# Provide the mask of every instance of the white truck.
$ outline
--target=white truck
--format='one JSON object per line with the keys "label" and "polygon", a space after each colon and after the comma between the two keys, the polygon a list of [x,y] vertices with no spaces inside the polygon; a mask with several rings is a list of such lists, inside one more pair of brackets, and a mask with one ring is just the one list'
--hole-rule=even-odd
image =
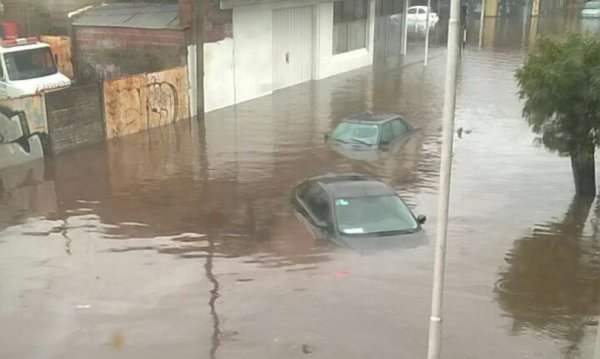
{"label": "white truck", "polygon": [[67,77],[59,72],[56,65],[56,60],[48,44],[40,42],[35,38],[23,38],[12,40],[0,40],[0,98],[12,98],[36,94],[42,92],[70,86],[72,81]]}

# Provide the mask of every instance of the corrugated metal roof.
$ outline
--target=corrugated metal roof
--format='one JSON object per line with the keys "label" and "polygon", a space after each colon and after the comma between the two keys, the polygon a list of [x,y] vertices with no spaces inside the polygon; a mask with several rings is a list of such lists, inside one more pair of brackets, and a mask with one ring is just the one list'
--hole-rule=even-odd
{"label": "corrugated metal roof", "polygon": [[178,4],[160,4],[120,3],[118,4],[107,4],[99,6],[85,12],[73,22],[73,26],[90,26],[113,27],[141,28],[148,29],[176,29],[180,28],[180,24],[178,16],[179,9]]}

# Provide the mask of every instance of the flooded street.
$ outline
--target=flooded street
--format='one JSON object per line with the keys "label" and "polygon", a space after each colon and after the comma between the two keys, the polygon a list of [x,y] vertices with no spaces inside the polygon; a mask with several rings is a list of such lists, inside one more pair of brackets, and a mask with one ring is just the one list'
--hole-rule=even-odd
{"label": "flooded street", "polygon": [[[282,90],[269,96],[208,114],[205,123],[182,122],[59,156],[46,163],[35,162],[1,171],[0,203],[0,358],[337,358],[423,358],[426,354],[433,266],[445,56],[442,50],[434,47],[428,69],[380,57],[376,66]],[[463,54],[459,69],[456,127],[465,129],[455,140],[444,312],[443,354],[445,358],[591,358],[598,324],[600,286],[599,235],[600,207],[597,202],[575,201],[570,161],[537,146],[522,114],[514,74],[525,58],[530,32],[519,38],[507,30],[492,34],[483,50],[470,46]],[[396,187],[415,213],[426,215],[427,245],[365,254],[315,241],[289,204],[291,190],[303,177],[326,172],[359,172],[372,174]],[[366,111],[399,113],[420,130],[397,155],[384,153],[369,162],[348,158],[326,145],[323,135],[346,115]],[[516,26],[497,24],[497,29],[523,29],[521,22]]]}

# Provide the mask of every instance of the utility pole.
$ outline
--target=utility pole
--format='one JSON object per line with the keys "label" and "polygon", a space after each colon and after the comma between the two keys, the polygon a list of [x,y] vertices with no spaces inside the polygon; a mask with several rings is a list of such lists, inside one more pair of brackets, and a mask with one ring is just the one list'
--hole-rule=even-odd
{"label": "utility pole", "polygon": [[428,359],[440,359],[442,331],[442,311],[446,248],[450,191],[453,145],[456,92],[456,81],[460,41],[459,37],[461,26],[459,17],[460,11],[460,0],[451,0],[448,34],[448,45],[446,67],[443,115],[442,154],[440,168],[437,233],[436,237],[433,284],[428,349]]}
{"label": "utility pole", "polygon": [[480,18],[479,37],[479,47],[481,48],[483,45],[484,24],[485,18],[485,12],[486,0],[481,0],[481,7]]}
{"label": "utility pole", "polygon": [[402,21],[401,42],[401,55],[406,55],[407,53],[407,37],[408,30],[407,17],[407,13],[409,5],[409,0],[405,0],[404,3],[404,9],[402,15]]}
{"label": "utility pole", "polygon": [[198,121],[204,120],[204,50],[203,52],[204,44],[204,0],[196,0],[194,5],[195,9],[195,15],[194,28],[196,48],[196,87],[195,91],[196,103],[196,117]]}
{"label": "utility pole", "polygon": [[424,61],[423,65],[426,67],[428,64],[429,41],[430,23],[430,14],[431,0],[427,1],[426,21],[426,25],[425,32],[426,30],[425,39],[425,46]]}

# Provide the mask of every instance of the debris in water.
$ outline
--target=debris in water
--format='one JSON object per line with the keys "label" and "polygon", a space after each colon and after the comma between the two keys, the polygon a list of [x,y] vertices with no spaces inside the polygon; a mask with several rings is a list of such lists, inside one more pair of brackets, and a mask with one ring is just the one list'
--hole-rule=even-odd
{"label": "debris in water", "polygon": [[113,334],[111,338],[111,347],[116,350],[120,350],[123,348],[124,344],[124,338],[121,332],[118,331],[114,333]]}
{"label": "debris in water", "polygon": [[308,344],[304,344],[302,347],[302,352],[305,354],[311,354],[313,352],[313,348],[309,345]]}
{"label": "debris in water", "polygon": [[348,276],[348,273],[343,271],[338,271],[340,272],[336,272],[336,274],[335,274],[337,278],[342,279],[340,278],[344,278]]}

